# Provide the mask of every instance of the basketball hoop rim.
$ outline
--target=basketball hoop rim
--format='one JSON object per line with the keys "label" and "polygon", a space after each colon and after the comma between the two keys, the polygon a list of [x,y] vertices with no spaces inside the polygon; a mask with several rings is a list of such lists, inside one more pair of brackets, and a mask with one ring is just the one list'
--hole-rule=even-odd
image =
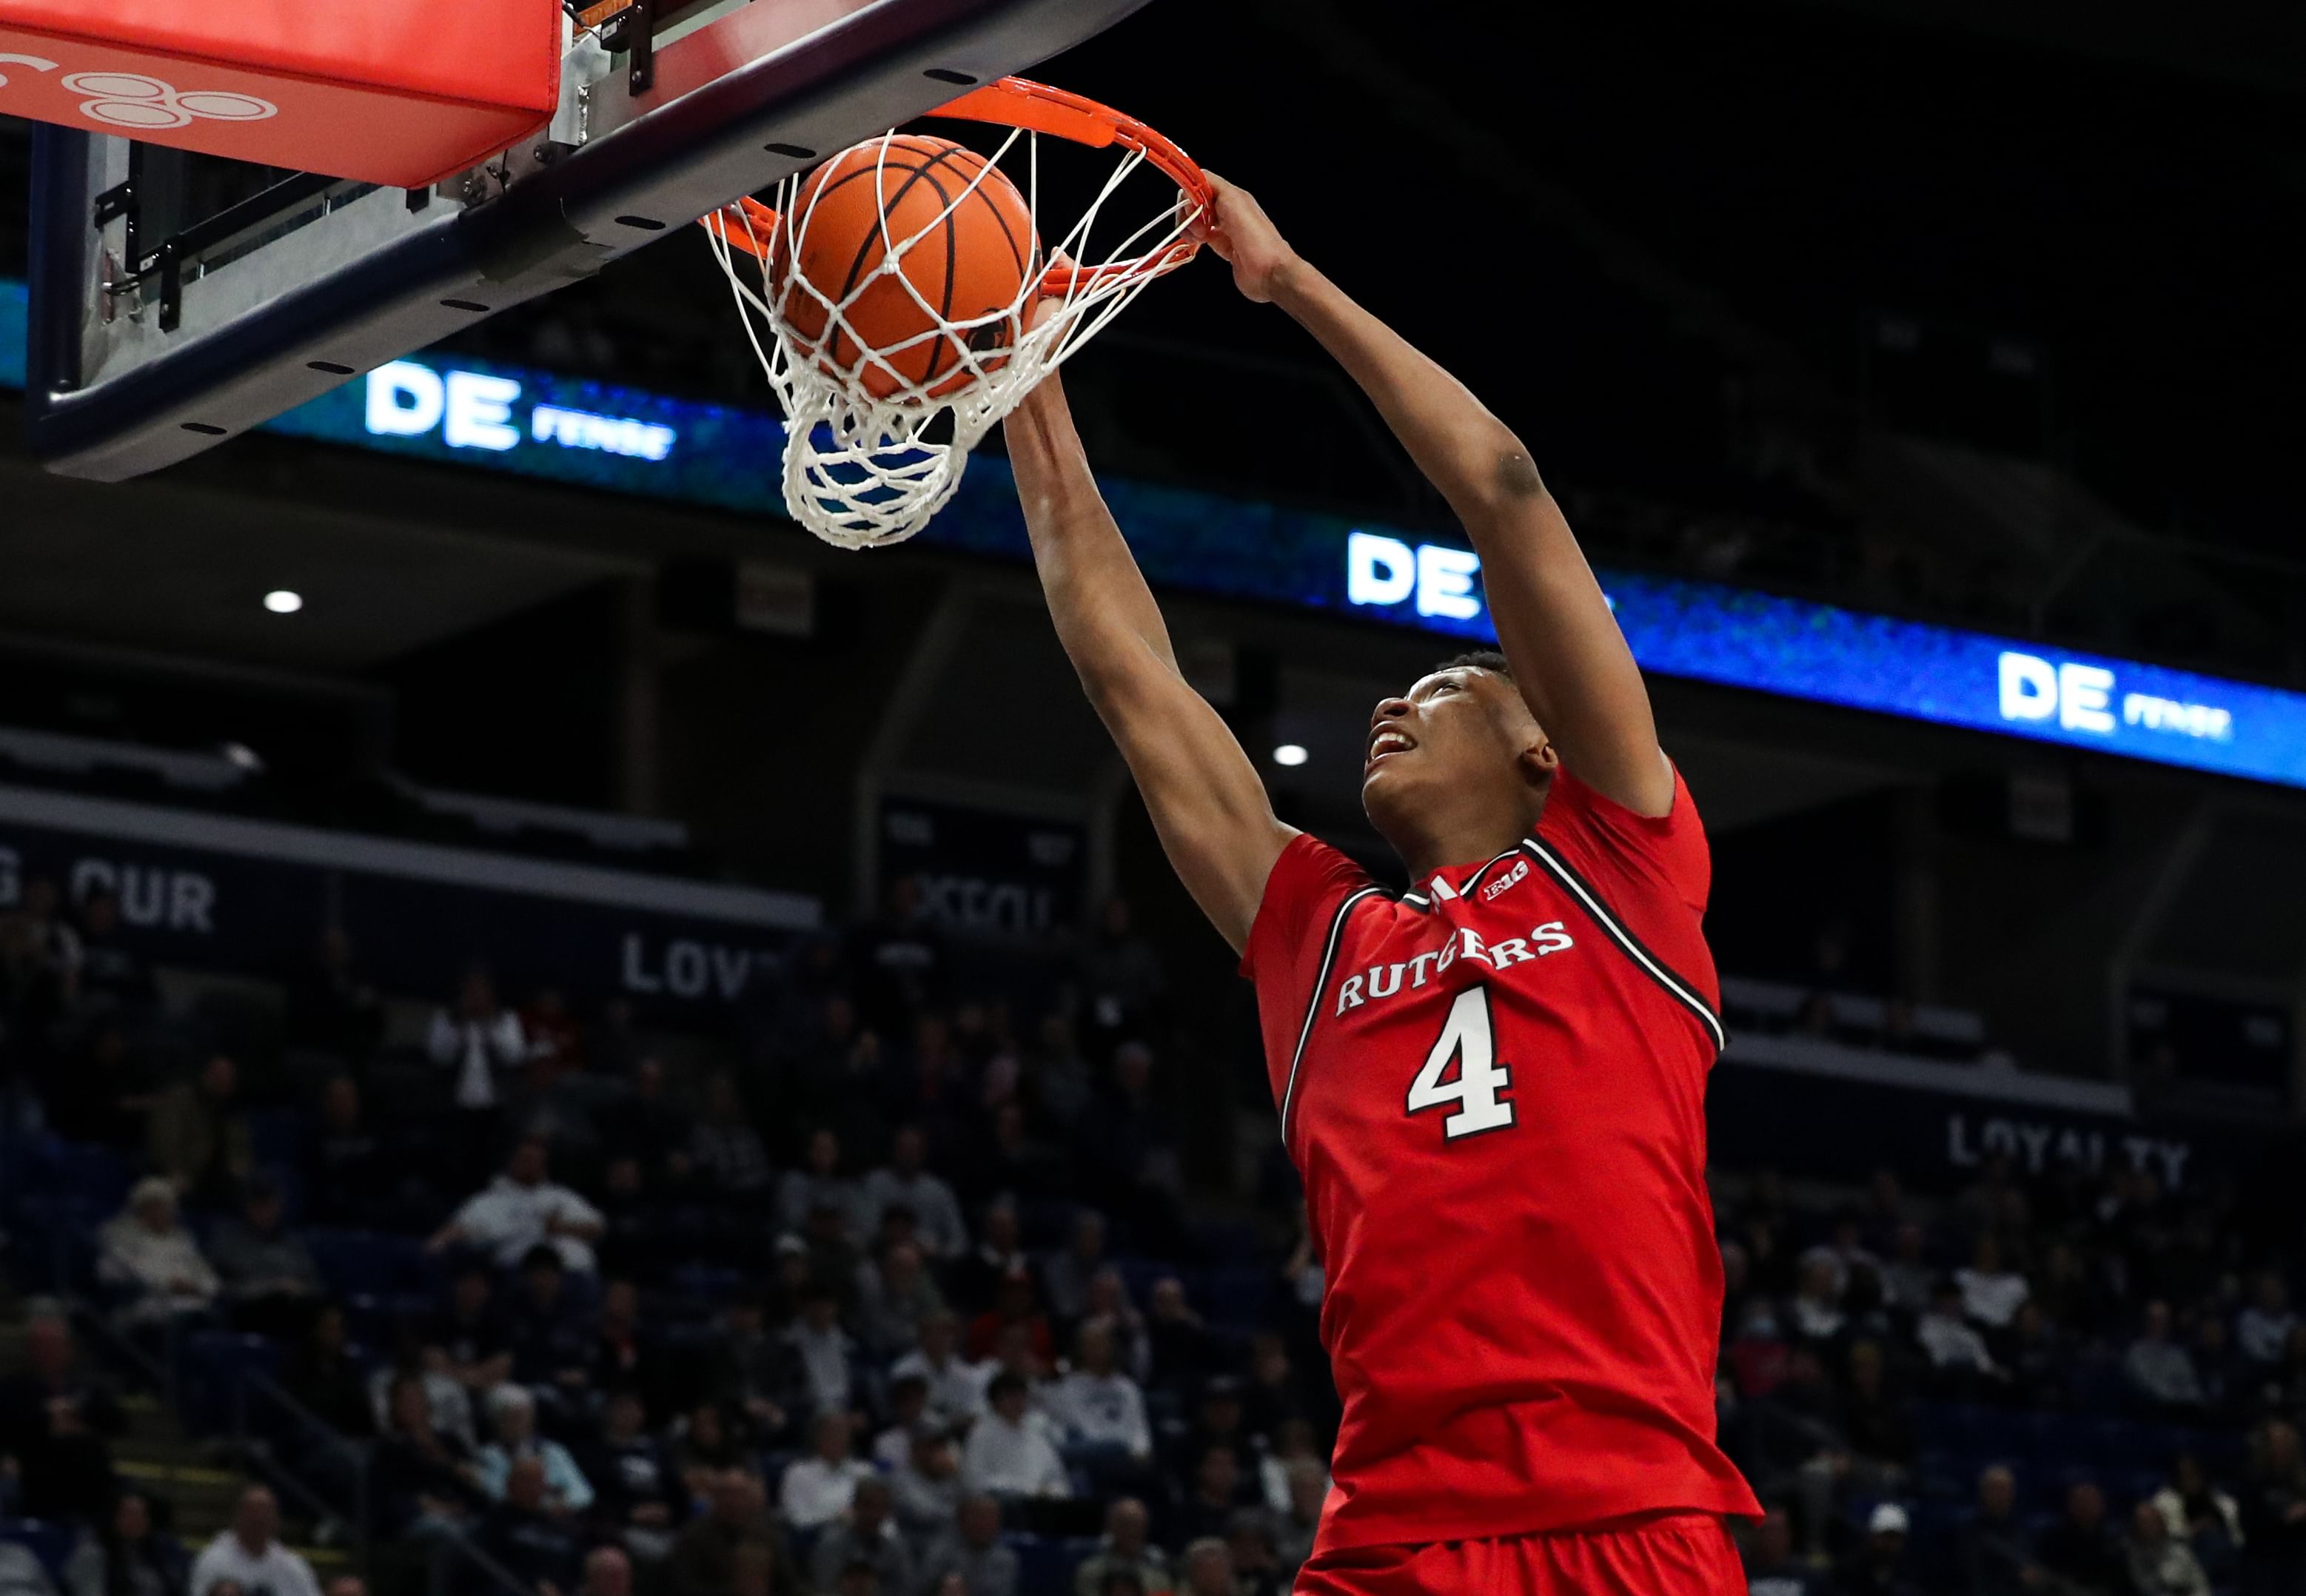
{"label": "basketball hoop rim", "polygon": [[[1055,136],[1090,149],[1118,147],[1139,155],[1175,183],[1190,206],[1206,217],[1214,206],[1214,192],[1208,176],[1180,146],[1147,124],[1090,98],[1024,78],[1010,76],[985,84],[924,115],[927,117],[968,121]],[[1113,279],[1161,276],[1185,264],[1198,253],[1201,241],[1190,235],[1161,250],[1093,267],[1051,266],[1040,281],[1043,296],[1063,297]],[[748,195],[699,219],[702,226],[731,246],[768,264],[780,219],[778,211]]]}

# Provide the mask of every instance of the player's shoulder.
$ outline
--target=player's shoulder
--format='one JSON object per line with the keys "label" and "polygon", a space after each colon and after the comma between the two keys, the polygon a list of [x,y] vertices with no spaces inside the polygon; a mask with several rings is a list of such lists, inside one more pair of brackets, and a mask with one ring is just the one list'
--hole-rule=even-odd
{"label": "player's shoulder", "polygon": [[1385,897],[1384,892],[1363,866],[1340,849],[1306,832],[1299,832],[1285,846],[1268,875],[1244,952],[1242,972],[1254,979],[1260,973],[1295,964],[1302,950],[1316,941],[1333,941],[1349,912],[1362,903]]}

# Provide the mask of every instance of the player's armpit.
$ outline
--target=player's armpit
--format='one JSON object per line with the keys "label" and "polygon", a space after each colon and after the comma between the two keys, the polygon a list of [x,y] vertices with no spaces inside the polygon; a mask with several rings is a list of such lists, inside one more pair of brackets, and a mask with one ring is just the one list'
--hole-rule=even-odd
{"label": "player's armpit", "polygon": [[1490,489],[1460,510],[1482,566],[1482,583],[1500,647],[1513,665],[1516,684],[1567,765],[1588,786],[1638,815],[1661,817],[1673,805],[1674,770],[1660,747],[1646,686],[1613,614],[1562,513],[1516,443],[1500,451]]}

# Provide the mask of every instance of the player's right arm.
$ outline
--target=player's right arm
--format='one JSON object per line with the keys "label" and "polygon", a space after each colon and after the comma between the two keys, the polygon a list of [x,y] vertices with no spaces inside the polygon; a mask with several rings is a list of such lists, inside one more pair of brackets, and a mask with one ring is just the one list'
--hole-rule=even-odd
{"label": "player's right arm", "polygon": [[1227,726],[1181,675],[1160,611],[1096,484],[1056,375],[1045,377],[1004,422],[1009,453],[1038,569],[1057,633],[1092,704],[1114,738],[1135,780],[1171,863],[1200,907],[1237,952],[1244,948],[1274,863],[1296,832],[1274,816],[1262,781]]}

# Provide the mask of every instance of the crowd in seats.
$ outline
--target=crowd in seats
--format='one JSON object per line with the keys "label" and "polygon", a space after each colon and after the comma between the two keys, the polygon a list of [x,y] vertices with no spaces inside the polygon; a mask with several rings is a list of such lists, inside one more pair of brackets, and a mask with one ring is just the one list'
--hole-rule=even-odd
{"label": "crowd in seats", "polygon": [[[261,1380],[282,1412],[264,1451],[299,1522],[363,1513],[380,1542],[439,1547],[468,1581],[504,1575],[527,1590],[739,1592],[1277,1592],[1309,1550],[1335,1416],[1305,1307],[1284,1297],[1257,1226],[1196,1219],[1183,1202],[1174,1123],[1162,1082],[1164,971],[1116,904],[1068,969],[1005,980],[971,971],[900,883],[884,910],[837,940],[795,950],[774,1011],[734,1042],[662,1047],[612,1004],[578,1019],[557,993],[517,1007],[475,967],[410,1046],[392,1046],[354,950],[337,933],[285,980],[291,1053],[258,1058],[158,1004],[156,979],[128,944],[91,979],[108,932],[99,901],[68,911],[44,885],[7,924],[4,1129],[26,1177],[1,1189],[28,1284],[77,1299],[82,1327],[174,1369],[195,1427],[226,1426],[235,1381]],[[38,1493],[0,1487],[0,1512],[78,1528],[78,1548],[103,1545],[129,1500],[107,1453],[108,1380],[75,1426],[62,1398],[12,1405],[0,1450],[79,1460],[37,1469]],[[30,1332],[37,1375],[59,1392],[87,1362],[66,1315],[42,1313]],[[182,1596],[189,1566],[150,1596]]]}
{"label": "crowd in seats", "polygon": [[1771,1509],[1747,1546],[1752,1589],[1776,1596],[1945,1592],[2167,1596],[2306,1591],[2306,1478],[2296,1428],[2306,1413],[2306,1325],[2290,1307],[2287,1278],[2296,1217],[2263,1210],[2211,1170],[2174,1187],[2112,1148],[2102,1170],[2053,1160],[2036,1172],[1994,1156],[1949,1202],[1918,1199],[1885,1171],[1865,1196],[1806,1204],[1768,1174],[1728,1182],[1717,1198],[1726,1284],[1720,1404],[1723,1440]]}
{"label": "crowd in seats", "polygon": [[[732,1042],[670,1046],[619,1006],[542,994],[516,1008],[475,969],[410,1047],[390,1046],[353,949],[336,937],[287,982],[294,1055],[260,1059],[157,1006],[152,975],[124,944],[90,978],[106,920],[35,892],[6,923],[0,1092],[14,1171],[0,1189],[22,1284],[78,1299],[82,1328],[175,1360],[188,1420],[224,1427],[232,1382],[261,1379],[298,1418],[265,1432],[270,1464],[382,1545],[431,1549],[476,1591],[498,1578],[546,1596],[954,1596],[1268,1595],[1310,1554],[1337,1413],[1313,1331],[1321,1274],[1291,1215],[1215,1222],[1184,1200],[1174,1108],[1162,1086],[1164,974],[1117,908],[1070,969],[1008,983],[969,968],[901,884],[882,915],[791,955],[777,1004]],[[2306,1589],[2306,1478],[2294,1427],[2306,1405],[2306,1329],[2289,1306],[2290,1228],[2200,1169],[2183,1188],[2110,1150],[2105,1168],[1990,1161],[1951,1197],[1918,1197],[1886,1171],[1868,1191],[1832,1193],[1747,1171],[1718,1193],[1725,1292],[1719,1400],[1723,1440],[1770,1508],[1742,1537],[1753,1589],[1774,1596],[1952,1592],[2285,1592]],[[119,1371],[99,1372],[68,1314],[43,1307],[27,1327],[28,1369],[0,1387],[0,1516],[73,1527],[49,1562],[111,1558],[104,1596],[183,1596],[190,1569],[112,1467]]]}

